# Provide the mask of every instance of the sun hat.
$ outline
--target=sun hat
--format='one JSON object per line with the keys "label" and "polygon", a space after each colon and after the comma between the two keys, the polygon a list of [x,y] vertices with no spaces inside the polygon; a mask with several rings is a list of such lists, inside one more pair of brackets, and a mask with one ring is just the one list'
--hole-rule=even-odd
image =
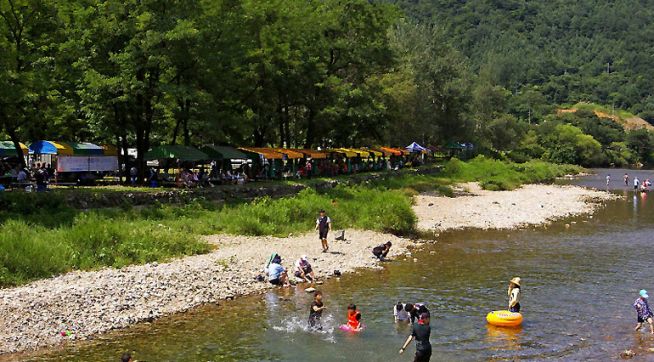
{"label": "sun hat", "polygon": [[302,255],[300,259],[304,261],[307,261],[308,259],[307,255]]}
{"label": "sun hat", "polygon": [[519,277],[515,277],[511,279],[510,282],[518,286],[520,286],[521,279]]}
{"label": "sun hat", "polygon": [[640,289],[639,295],[643,298],[647,299],[649,298],[648,293],[645,289],[641,290]]}

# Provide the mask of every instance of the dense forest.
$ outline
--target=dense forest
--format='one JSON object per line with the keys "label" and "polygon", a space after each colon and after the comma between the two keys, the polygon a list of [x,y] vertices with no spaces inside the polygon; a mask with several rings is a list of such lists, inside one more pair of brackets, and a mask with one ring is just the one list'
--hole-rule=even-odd
{"label": "dense forest", "polygon": [[654,27],[649,20],[654,12],[651,1],[614,1],[434,0],[323,0],[319,1],[259,0],[75,0],[56,2],[45,0],[0,0],[0,125],[5,138],[16,142],[46,139],[110,143],[139,149],[139,162],[150,147],[160,143],[187,144],[281,145],[288,147],[402,145],[415,141],[438,146],[454,141],[474,142],[479,152],[520,161],[535,158],[586,165],[623,165],[651,161],[654,143],[647,129],[625,131],[616,123],[586,110],[558,115],[557,108],[583,101],[631,111],[649,121],[654,120],[654,99],[649,94],[654,76],[651,49]]}

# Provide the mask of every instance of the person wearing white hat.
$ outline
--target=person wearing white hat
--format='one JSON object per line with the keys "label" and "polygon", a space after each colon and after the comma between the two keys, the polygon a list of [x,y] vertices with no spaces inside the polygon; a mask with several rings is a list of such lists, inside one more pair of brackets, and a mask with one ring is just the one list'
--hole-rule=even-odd
{"label": "person wearing white hat", "polygon": [[315,282],[315,275],[311,265],[308,260],[307,256],[303,254],[295,263],[295,270],[294,274],[296,278],[300,279],[306,282]]}
{"label": "person wearing white hat", "polygon": [[510,280],[508,289],[509,305],[509,311],[515,313],[519,313],[521,308],[520,303],[520,297],[521,285],[520,287],[521,280],[518,276]]}
{"label": "person wearing white hat", "polygon": [[637,325],[635,329],[636,331],[640,330],[644,322],[647,322],[649,325],[651,334],[654,334],[654,326],[652,317],[654,317],[654,313],[652,313],[647,301],[649,297],[647,291],[643,289],[639,293],[639,298],[635,301],[633,305],[637,312]]}

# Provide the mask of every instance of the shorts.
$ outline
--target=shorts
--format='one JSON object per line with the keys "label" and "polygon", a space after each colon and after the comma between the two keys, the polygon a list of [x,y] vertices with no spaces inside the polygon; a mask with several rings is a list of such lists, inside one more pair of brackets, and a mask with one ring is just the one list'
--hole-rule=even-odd
{"label": "shorts", "polygon": [[517,313],[519,313],[521,308],[520,304],[518,303],[514,306],[509,308],[510,312]]}
{"label": "shorts", "polygon": [[320,230],[319,232],[319,236],[320,240],[324,240],[327,239],[328,233],[330,231],[326,230]]}
{"label": "shorts", "polygon": [[414,358],[414,362],[429,362],[431,357],[432,351],[430,350],[428,351],[416,351]]}
{"label": "shorts", "polygon": [[273,285],[280,285],[282,284],[279,278],[277,278],[269,280],[269,282]]}
{"label": "shorts", "polygon": [[637,320],[639,324],[640,323],[644,323],[647,322],[647,319],[652,318],[651,314],[650,316],[646,316],[644,317],[638,316]]}
{"label": "shorts", "polygon": [[[312,271],[311,267],[307,267],[309,268],[304,269],[304,272],[305,276],[310,278],[310,275],[309,275]],[[298,278],[302,278],[302,273],[300,271],[296,271],[294,275]]]}

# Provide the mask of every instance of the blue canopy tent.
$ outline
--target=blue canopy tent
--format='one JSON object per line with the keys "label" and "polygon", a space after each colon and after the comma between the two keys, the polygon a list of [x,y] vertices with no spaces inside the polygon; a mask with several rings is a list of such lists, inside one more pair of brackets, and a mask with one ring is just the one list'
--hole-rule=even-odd
{"label": "blue canopy tent", "polygon": [[420,145],[415,142],[414,142],[405,148],[412,153],[421,153],[426,151],[428,150],[424,147]]}

